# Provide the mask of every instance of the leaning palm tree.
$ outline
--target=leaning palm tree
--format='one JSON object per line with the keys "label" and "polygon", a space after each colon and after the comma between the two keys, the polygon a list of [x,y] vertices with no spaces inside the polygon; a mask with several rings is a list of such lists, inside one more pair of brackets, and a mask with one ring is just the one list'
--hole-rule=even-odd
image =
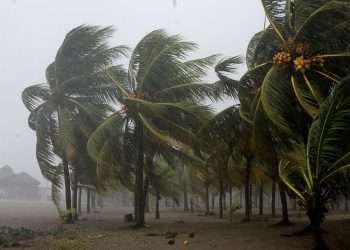
{"label": "leaning palm tree", "polygon": [[[195,43],[183,41],[179,35],[170,36],[162,30],[156,30],[146,35],[137,45],[131,55],[127,72],[118,67],[109,69],[109,75],[118,90],[118,102],[122,107],[111,116],[94,132],[89,141],[88,146],[89,153],[98,161],[99,171],[102,175],[106,166],[113,166],[119,174],[122,181],[133,189],[135,194],[135,208],[136,226],[143,226],[145,222],[144,217],[145,194],[144,177],[144,158],[151,150],[154,144],[168,145],[168,151],[181,151],[193,155],[191,145],[194,138],[193,132],[202,121],[208,112],[208,108],[197,104],[194,100],[212,95],[212,87],[208,84],[201,84],[207,68],[215,62],[216,56],[211,56],[206,58],[186,61],[187,54],[197,48]],[[148,143],[149,147],[145,147]]]}
{"label": "leaning palm tree", "polygon": [[[110,37],[113,31],[112,27],[102,28],[95,26],[79,26],[68,33],[57,53],[54,62],[47,67],[46,74],[47,82],[31,86],[25,89],[22,94],[22,101],[30,112],[29,121],[29,126],[36,131],[37,138],[36,155],[42,174],[53,183],[54,190],[61,185],[57,176],[59,166],[63,166],[63,171],[66,199],[66,208],[69,214],[67,221],[72,221],[71,210],[71,196],[69,164],[70,157],[76,152],[77,145],[74,140],[75,137],[73,131],[77,129],[77,122],[80,130],[85,132],[96,125],[96,120],[102,119],[96,115],[104,112],[94,112],[104,110],[109,102],[116,97],[116,93],[106,74],[106,68],[117,58],[125,54],[127,50],[126,46],[112,47],[108,46],[106,39]],[[62,164],[57,164],[60,160]]]}
{"label": "leaning palm tree", "polygon": [[[343,187],[338,188],[339,181],[345,184],[350,163],[350,143],[349,145],[350,133],[349,123],[350,121],[350,100],[349,96],[350,90],[350,79],[346,78],[340,83],[335,88],[330,95],[321,106],[320,113],[313,122],[309,132],[304,164],[298,165],[285,161],[280,163],[280,176],[287,186],[295,193],[306,210],[314,233],[315,249],[328,249],[325,244],[322,238],[320,227],[325,217],[328,202],[334,198],[336,193],[343,191]],[[344,181],[340,181],[342,177]]]}
{"label": "leaning palm tree", "polygon": [[[247,51],[247,62],[249,70],[246,74],[261,78],[254,87],[260,91],[259,99],[267,115],[280,130],[287,134],[307,139],[308,123],[318,115],[320,106],[335,84],[339,83],[340,79],[348,74],[350,56],[348,52],[350,21],[350,1],[312,0],[308,1],[294,0],[280,0],[274,1],[262,0],[266,15],[270,23],[267,29],[255,35],[251,41]],[[299,121],[306,121],[304,125]]]}

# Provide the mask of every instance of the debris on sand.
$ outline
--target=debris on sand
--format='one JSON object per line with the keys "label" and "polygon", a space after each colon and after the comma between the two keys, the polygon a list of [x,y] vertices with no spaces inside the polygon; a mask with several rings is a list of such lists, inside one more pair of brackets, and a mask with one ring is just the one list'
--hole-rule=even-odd
{"label": "debris on sand", "polygon": [[188,237],[193,238],[195,237],[195,233],[191,232],[192,233],[189,233]]}
{"label": "debris on sand", "polygon": [[175,237],[179,234],[176,232],[168,232],[164,235],[165,237],[165,239],[170,239],[177,238]]}
{"label": "debris on sand", "polygon": [[163,236],[161,234],[153,233],[149,233],[145,234],[145,236],[152,237],[159,236]]}

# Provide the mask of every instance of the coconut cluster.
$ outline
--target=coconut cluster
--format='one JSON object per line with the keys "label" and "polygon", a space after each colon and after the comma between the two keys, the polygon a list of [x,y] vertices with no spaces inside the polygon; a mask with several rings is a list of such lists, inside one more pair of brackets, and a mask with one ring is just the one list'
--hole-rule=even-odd
{"label": "coconut cluster", "polygon": [[273,63],[277,65],[281,65],[279,66],[290,63],[292,60],[291,54],[289,52],[285,52],[284,51],[280,52],[274,55],[273,59]]}
{"label": "coconut cluster", "polygon": [[294,39],[289,38],[285,45],[280,46],[281,51],[273,56],[273,63],[281,67],[286,67],[289,65],[293,65],[296,71],[304,73],[308,70],[313,66],[317,66],[322,67],[326,61],[322,57],[318,56],[309,56],[309,45],[302,43],[295,43]]}
{"label": "coconut cluster", "polygon": [[324,65],[325,61],[324,59],[318,56],[317,56],[310,58],[304,58],[303,54],[302,56],[298,57],[293,61],[294,63],[295,70],[300,72],[305,73],[305,71],[310,69],[312,65],[313,66],[318,66],[322,67]]}

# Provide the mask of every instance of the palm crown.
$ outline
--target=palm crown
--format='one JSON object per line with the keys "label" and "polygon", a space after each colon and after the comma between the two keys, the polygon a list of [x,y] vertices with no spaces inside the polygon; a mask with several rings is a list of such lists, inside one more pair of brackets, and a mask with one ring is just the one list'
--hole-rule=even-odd
{"label": "palm crown", "polygon": [[317,0],[307,1],[292,1],[282,0],[274,1],[262,0],[263,4],[270,26],[265,30],[255,35],[251,41],[247,53],[247,62],[249,70],[241,80],[242,89],[254,89],[268,117],[285,133],[294,134],[304,133],[303,129],[298,122],[305,119],[299,111],[303,110],[311,118],[315,118],[319,111],[320,105],[329,94],[334,85],[344,76],[349,69],[348,62],[350,54],[347,52],[349,39],[350,5],[347,1],[321,1]]}

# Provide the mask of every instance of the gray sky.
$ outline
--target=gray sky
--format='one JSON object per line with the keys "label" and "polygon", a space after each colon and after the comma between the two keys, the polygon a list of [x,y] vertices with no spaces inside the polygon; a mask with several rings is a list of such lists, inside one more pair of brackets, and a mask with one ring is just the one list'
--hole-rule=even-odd
{"label": "gray sky", "polygon": [[199,57],[217,53],[229,56],[244,54],[248,43],[252,35],[263,28],[264,17],[262,8],[259,0],[177,0],[177,7],[173,8],[173,0],[0,0],[0,83],[1,87],[0,98],[0,166],[8,164],[14,168],[16,172],[26,171],[42,181],[43,185],[48,185],[42,177],[35,158],[35,134],[27,126],[28,113],[21,101],[21,93],[24,88],[32,84],[45,82],[45,67],[53,61],[56,52],[66,33],[76,26],[83,24],[105,25],[113,25],[117,30],[111,42],[115,45],[124,44],[132,47],[147,33],[155,29],[164,28],[170,33],[179,33],[186,39],[197,43],[201,46],[194,56]]}

